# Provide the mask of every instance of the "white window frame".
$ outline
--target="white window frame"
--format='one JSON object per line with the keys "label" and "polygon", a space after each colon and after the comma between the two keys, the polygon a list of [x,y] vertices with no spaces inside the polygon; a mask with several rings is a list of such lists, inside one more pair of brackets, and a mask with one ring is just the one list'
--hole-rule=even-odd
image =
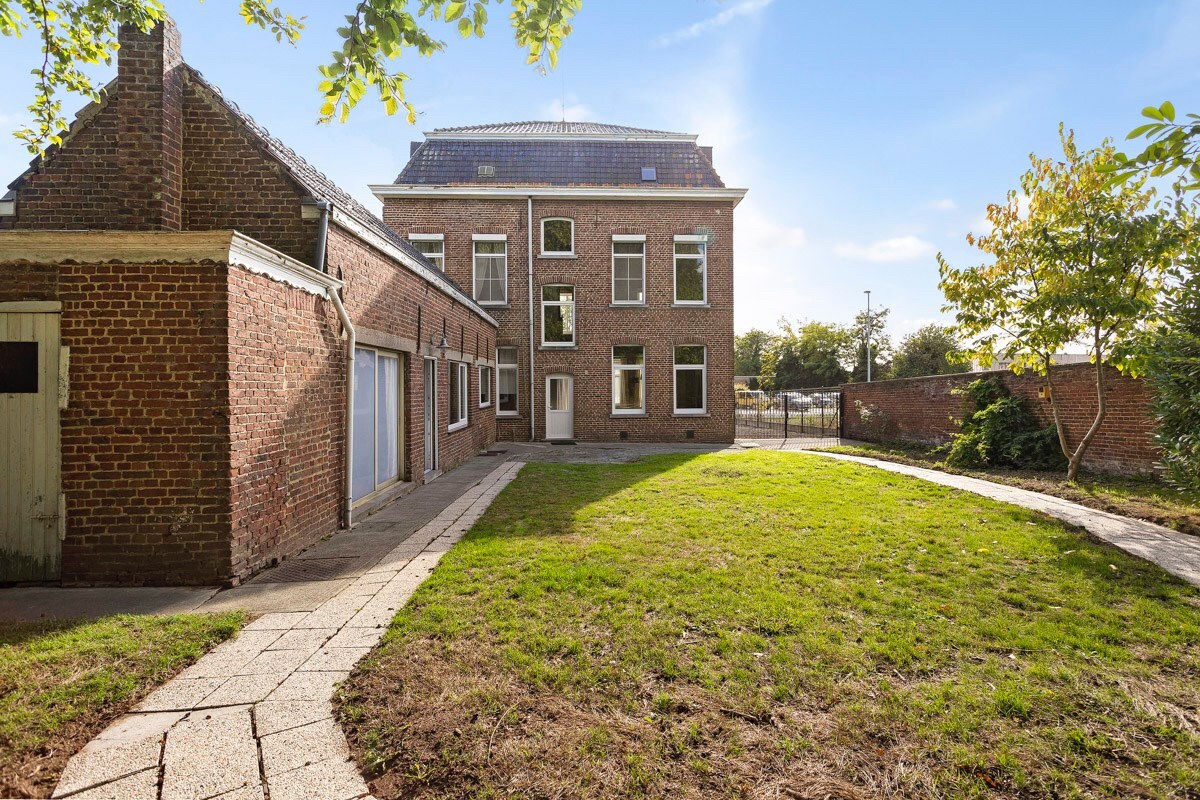
{"label": "white window frame", "polygon": [[[478,365],[479,408],[486,408],[491,406],[493,402],[493,384],[492,367],[489,365]],[[484,395],[485,388],[487,393],[486,401]]]}
{"label": "white window frame", "polygon": [[440,255],[433,255],[427,254],[422,251],[422,254],[442,272],[445,273],[445,253],[444,234],[438,233],[410,233],[407,238],[412,242],[431,242],[436,241],[442,243],[442,251]]}
{"label": "white window frame", "polygon": [[[703,235],[675,235],[673,246],[673,296],[675,305],[707,305],[707,280],[708,276],[707,261],[707,249],[708,237]],[[678,296],[678,262],[680,258],[693,259],[694,255],[687,254],[680,256],[675,245],[682,243],[697,244],[702,245],[703,252],[701,257],[703,265],[702,300],[680,300]]]}
{"label": "white window frame", "polygon": [[[450,361],[448,365],[450,370],[457,370],[458,380],[459,385],[457,386],[459,410],[462,415],[461,419],[457,421],[452,420],[450,413],[453,409],[448,406],[448,420],[447,431],[451,432],[463,429],[469,424],[469,377],[468,365],[464,362]],[[452,389],[450,383],[448,370],[448,384],[447,388],[448,396]]]}
{"label": "white window frame", "polygon": [[[610,363],[613,373],[613,379],[611,395],[611,413],[615,416],[627,416],[645,415],[647,397],[646,372],[646,349],[644,345],[636,344],[613,345],[610,351]],[[617,409],[619,377],[618,373],[624,371],[639,371],[641,375],[641,406],[636,409]],[[642,351],[642,363],[637,365],[617,365],[615,358],[615,351],[616,347],[639,347]]]}
{"label": "white window frame", "polygon": [[[646,252],[645,247],[646,235],[613,234],[612,239],[611,281],[612,292],[611,301],[613,305],[632,306],[645,306],[647,299],[646,274]],[[615,263],[618,256],[615,250],[616,243],[642,243],[642,249],[641,261],[642,301],[617,300],[616,295],[616,286]],[[630,254],[620,254],[624,258],[628,258]]]}
{"label": "white window frame", "polygon": [[[480,306],[503,306],[508,304],[507,289],[507,234],[473,234],[472,239],[472,297]],[[501,242],[505,243],[504,254],[504,264],[502,272],[503,299],[483,301],[478,299],[478,278],[477,259],[479,255],[476,251],[475,246],[477,242]],[[486,254],[490,257],[495,254]]]}
{"label": "white window frame", "polygon": [[[679,415],[702,415],[707,414],[707,346],[699,344],[672,345],[673,378],[672,395],[674,414]],[[701,375],[702,403],[699,409],[682,409],[678,407],[678,375],[681,370],[688,371],[699,371]],[[702,347],[703,359],[701,365],[681,364],[675,361],[676,355],[674,350],[678,347]]]}
{"label": "white window frame", "polygon": [[[540,253],[539,257],[571,257],[575,256],[574,220],[570,218],[560,217],[548,217],[541,220],[540,229]],[[571,249],[567,251],[547,251],[545,241],[545,227],[547,222],[560,222],[562,221],[570,223],[571,233]]]}
{"label": "white window frame", "polygon": [[[398,352],[365,345],[356,344],[355,351],[368,351],[374,354],[374,374],[371,389],[372,407],[372,476],[373,490],[351,500],[355,504],[404,479],[405,472],[404,449],[404,356]],[[382,481],[378,478],[380,408],[378,402],[378,395],[380,364],[383,359],[394,361],[396,368],[396,378],[397,416],[395,436],[393,444],[396,449],[397,465],[397,474]],[[361,388],[356,384],[356,397],[361,397]],[[352,496],[354,491],[353,480],[356,475],[352,473]]]}
{"label": "white window frame", "polygon": [[[567,301],[558,300],[550,301],[546,300],[543,293],[541,303],[541,346],[546,347],[558,347],[571,348],[577,345],[576,337],[577,329],[576,304],[576,286],[569,284],[546,284],[540,287],[540,291],[544,292],[545,288],[560,287],[570,287],[573,300]],[[548,306],[570,306],[572,326],[570,342],[551,342],[546,340],[546,326],[545,313]]]}
{"label": "white window frame", "polygon": [[[504,346],[496,348],[496,413],[497,417],[520,417],[520,388],[519,349],[514,346]],[[517,390],[515,394],[517,409],[510,411],[501,410],[499,403],[499,383],[501,371],[510,370],[514,373],[514,385]],[[498,352],[503,349],[512,349],[515,359],[512,364],[502,363]]]}

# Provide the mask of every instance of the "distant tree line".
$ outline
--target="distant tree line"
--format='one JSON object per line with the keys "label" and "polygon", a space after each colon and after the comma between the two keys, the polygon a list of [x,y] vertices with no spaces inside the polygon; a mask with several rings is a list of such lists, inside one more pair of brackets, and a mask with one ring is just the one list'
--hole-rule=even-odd
{"label": "distant tree line", "polygon": [[[781,318],[777,331],[751,330],[735,338],[735,374],[751,378],[749,388],[776,389],[798,389],[834,386],[844,383],[865,381],[867,374],[867,315],[862,311],[851,325],[812,321],[797,323]],[[899,346],[895,347],[886,327],[890,309],[881,308],[872,312],[870,322],[871,380],[914,377],[965,372],[970,368],[963,358],[963,351],[951,328],[936,324],[930,324],[903,338]]]}

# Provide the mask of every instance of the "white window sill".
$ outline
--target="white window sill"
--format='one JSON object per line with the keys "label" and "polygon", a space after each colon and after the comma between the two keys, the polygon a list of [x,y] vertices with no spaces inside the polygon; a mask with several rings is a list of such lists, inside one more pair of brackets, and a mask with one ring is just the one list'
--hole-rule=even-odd
{"label": "white window sill", "polygon": [[482,301],[476,300],[475,302],[482,307],[489,308],[510,308],[509,303],[506,301],[497,302],[493,301]]}
{"label": "white window sill", "polygon": [[707,418],[710,416],[706,410],[690,411],[676,409],[671,416],[679,418]]}
{"label": "white window sill", "polygon": [[542,252],[537,257],[540,259],[576,259],[579,257],[574,253],[546,253]]}
{"label": "white window sill", "polygon": [[554,343],[542,342],[539,349],[546,350],[573,350],[578,349],[578,345],[574,342],[570,343]]}
{"label": "white window sill", "polygon": [[649,415],[643,411],[630,411],[626,412],[622,411],[613,411],[610,415],[610,419],[644,418],[648,418]]}
{"label": "white window sill", "polygon": [[492,407],[491,406],[491,402],[486,402],[488,403],[480,403],[479,408],[483,409]]}
{"label": "white window sill", "polygon": [[609,309],[626,309],[624,308],[635,309],[641,308],[643,309],[649,306],[645,303],[624,303],[614,302],[609,305]]}
{"label": "white window sill", "polygon": [[518,413],[508,412],[503,413],[497,412],[496,416],[498,420],[504,420],[511,421],[524,419],[525,418]]}
{"label": "white window sill", "polygon": [[673,307],[682,308],[709,308],[710,306],[707,302],[691,301],[677,301],[672,304]]}
{"label": "white window sill", "polygon": [[468,426],[469,420],[463,420],[463,421],[450,425],[446,428],[447,432],[455,432],[464,429]]}

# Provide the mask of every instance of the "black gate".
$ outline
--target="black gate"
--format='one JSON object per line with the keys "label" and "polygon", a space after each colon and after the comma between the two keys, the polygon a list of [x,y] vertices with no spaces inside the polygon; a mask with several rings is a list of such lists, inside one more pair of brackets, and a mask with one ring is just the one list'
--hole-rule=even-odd
{"label": "black gate", "polygon": [[824,440],[835,444],[840,435],[841,392],[835,388],[766,391],[758,390],[736,389],[736,437],[740,439]]}

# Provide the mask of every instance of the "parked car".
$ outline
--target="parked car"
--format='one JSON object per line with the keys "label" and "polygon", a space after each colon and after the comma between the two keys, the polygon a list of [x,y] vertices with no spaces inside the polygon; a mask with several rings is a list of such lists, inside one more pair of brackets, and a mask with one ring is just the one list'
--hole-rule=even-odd
{"label": "parked car", "polygon": [[800,392],[792,391],[780,393],[778,403],[780,408],[786,407],[789,411],[803,412],[809,410],[813,405],[813,398],[809,395]]}
{"label": "parked car", "polygon": [[750,409],[750,410],[767,408],[768,402],[768,398],[766,393],[760,390],[750,390],[737,390],[736,397],[737,407],[740,409]]}

